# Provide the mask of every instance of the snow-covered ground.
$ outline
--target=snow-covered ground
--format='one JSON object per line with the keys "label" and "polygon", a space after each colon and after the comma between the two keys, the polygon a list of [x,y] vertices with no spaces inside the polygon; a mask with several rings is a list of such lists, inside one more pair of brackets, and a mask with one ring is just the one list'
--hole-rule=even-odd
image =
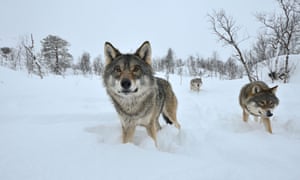
{"label": "snow-covered ground", "polygon": [[[145,129],[138,128],[135,135],[133,144],[121,144],[121,129],[118,117],[103,87],[101,77],[66,76],[65,78],[50,75],[42,80],[34,76],[30,77],[25,72],[16,72],[0,67],[0,180],[93,180],[97,179],[110,180],[141,180],[163,180],[236,179],[263,180],[268,179],[277,180],[300,180],[300,174],[300,94],[300,77],[293,78],[289,84],[280,84],[277,93],[280,103],[272,120],[273,134],[267,134],[262,124],[252,121],[247,124],[242,121],[242,112],[238,103],[238,96],[240,88],[246,83],[248,79],[236,80],[221,80],[210,78],[203,78],[204,83],[201,91],[197,93],[189,91],[189,83],[190,77],[183,77],[183,81],[180,85],[180,78],[176,76],[171,76],[171,83],[179,101],[178,114],[178,119],[182,127],[180,133],[175,127],[167,125],[161,120],[163,128],[158,135],[159,149],[156,149],[151,138],[147,136]],[[268,82],[270,86],[276,85]]]}

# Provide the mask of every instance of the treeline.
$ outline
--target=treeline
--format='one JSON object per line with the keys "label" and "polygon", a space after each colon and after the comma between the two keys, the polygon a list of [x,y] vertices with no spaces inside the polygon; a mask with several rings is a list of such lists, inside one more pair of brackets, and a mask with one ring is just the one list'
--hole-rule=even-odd
{"label": "treeline", "polygon": [[0,47],[0,66],[8,67],[14,70],[26,70],[30,74],[37,74],[42,78],[49,74],[61,75],[63,76],[67,74],[93,74],[100,75],[102,72],[104,64],[100,55],[91,60],[91,56],[88,52],[84,52],[81,57],[78,57],[78,60],[74,60],[73,55],[69,53],[70,43],[58,36],[54,35],[49,35],[41,40],[41,49],[37,50],[35,47],[35,41],[32,35],[29,37],[23,37],[20,42],[16,47]]}
{"label": "treeline", "polygon": [[[74,59],[73,55],[69,53],[70,43],[58,36],[54,35],[49,35],[41,40],[41,49],[37,50],[35,46],[35,42],[32,35],[23,38],[15,47],[0,47],[0,66],[8,67],[14,70],[19,70],[26,71],[30,74],[36,74],[42,78],[50,74],[61,75],[63,76],[72,74],[79,75],[101,75],[103,72],[105,64],[101,55],[92,58],[89,52],[84,52],[81,56]],[[206,58],[195,55],[192,55],[185,59],[179,58],[174,55],[176,54],[170,47],[164,56],[153,59],[152,64],[154,71],[166,74],[166,78],[168,78],[169,74],[176,74],[180,76],[216,77],[223,79],[233,79],[242,78],[245,74],[245,70],[244,68],[237,58],[230,57],[226,60],[220,58],[217,52],[213,52],[211,56]],[[276,57],[278,53],[276,48],[272,48],[263,37],[260,37],[255,45],[248,52],[244,52],[247,65],[252,73],[255,74],[257,63],[262,62],[267,66],[270,65],[269,59]],[[294,45],[291,49],[293,53],[299,53],[299,46]],[[283,52],[279,50],[280,54]]]}
{"label": "treeline", "polygon": [[[70,43],[58,36],[54,35],[49,35],[41,41],[41,49],[36,51],[34,37],[32,35],[29,37],[24,37],[21,41],[15,48],[5,47],[0,48],[0,65],[6,67],[16,70],[24,70],[28,72],[28,74],[34,74],[38,75],[42,78],[49,74],[61,75],[63,76],[67,74],[84,75],[100,75],[103,73],[104,65],[103,57],[100,55],[92,59],[88,52],[84,52],[81,56],[74,60],[74,57],[69,52]],[[176,58],[174,52],[171,48],[167,50],[166,55],[160,58],[155,58],[152,65],[155,72],[162,72],[166,74],[168,79],[168,74],[174,74],[190,76],[202,76],[219,77],[223,79],[232,79],[241,78],[243,75],[243,68],[237,64],[236,59],[230,58],[224,62],[218,58],[217,52],[213,53],[212,57],[206,58],[195,56],[191,56],[185,59]]]}
{"label": "treeline", "polygon": [[205,58],[198,56],[190,56],[186,59],[183,60],[175,57],[174,52],[170,47],[167,52],[166,56],[161,58],[157,58],[153,60],[153,67],[155,71],[160,72],[165,72],[167,80],[170,74],[176,74],[182,76],[182,75],[186,76],[211,77],[217,77],[221,79],[233,79],[242,78],[244,73],[243,67],[234,59],[230,58],[226,61],[219,59],[217,52],[213,52],[212,57]]}

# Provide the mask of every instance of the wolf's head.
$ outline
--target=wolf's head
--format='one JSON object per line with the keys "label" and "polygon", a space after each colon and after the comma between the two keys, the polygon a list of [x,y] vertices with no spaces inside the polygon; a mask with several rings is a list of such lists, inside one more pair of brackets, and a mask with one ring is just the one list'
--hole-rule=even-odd
{"label": "wolf's head", "polygon": [[123,54],[110,43],[106,42],[104,46],[104,49],[106,64],[103,77],[105,86],[107,87],[109,92],[113,92],[120,95],[126,95],[126,96],[144,92],[147,88],[151,88],[154,82],[153,72],[151,65],[151,48],[150,44],[147,40],[137,49],[135,53],[131,54]]}
{"label": "wolf's head", "polygon": [[247,107],[248,111],[253,114],[257,116],[265,117],[269,117],[273,116],[273,111],[275,107],[279,104],[279,100],[276,96],[275,94],[278,86],[266,89],[261,89],[260,87],[256,86],[255,85],[252,89],[252,92],[253,96],[248,100]]}

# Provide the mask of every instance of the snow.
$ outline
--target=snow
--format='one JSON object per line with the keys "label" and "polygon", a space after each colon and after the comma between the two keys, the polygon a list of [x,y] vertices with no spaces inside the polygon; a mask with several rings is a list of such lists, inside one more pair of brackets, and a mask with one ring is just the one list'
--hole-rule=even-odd
{"label": "snow", "polygon": [[121,129],[118,117],[103,87],[101,77],[95,76],[91,77],[71,76],[62,77],[49,75],[42,80],[35,76],[29,76],[24,72],[16,72],[0,67],[0,179],[7,180],[64,180],[68,179],[77,180],[97,179],[114,180],[131,179],[158,180],[163,179],[178,180],[187,179],[191,180],[208,179],[257,179],[282,179],[295,180],[300,178],[300,116],[298,112],[300,108],[298,92],[300,88],[300,77],[293,77],[288,84],[266,82],[271,86],[279,85],[277,93],[280,103],[272,120],[273,134],[268,134],[264,129],[263,125],[254,121],[245,124],[242,120],[242,112],[237,100],[240,88],[246,83],[248,79],[232,80],[221,80],[213,78],[203,78],[203,87],[199,93],[189,91],[189,81],[192,77],[183,77],[183,81],[180,85],[180,77],[171,75],[170,80],[179,102],[178,113],[178,120],[183,128],[179,132],[175,127],[166,125],[161,118],[162,129],[158,134],[158,149],[142,127],[137,129],[133,143],[121,144]]}

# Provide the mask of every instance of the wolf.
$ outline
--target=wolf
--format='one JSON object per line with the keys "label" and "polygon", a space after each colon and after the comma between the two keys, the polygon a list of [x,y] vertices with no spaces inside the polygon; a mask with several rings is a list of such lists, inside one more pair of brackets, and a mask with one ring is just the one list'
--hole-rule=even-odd
{"label": "wolf", "polygon": [[154,76],[153,70],[151,66],[151,47],[149,42],[145,41],[134,53],[123,54],[109,42],[105,42],[104,47],[105,60],[106,62],[103,77],[104,86],[108,95],[109,95],[121,121],[122,131],[122,139],[123,143],[132,142],[136,126],[141,126],[145,127],[149,136],[153,139],[157,148],[157,131],[161,129],[159,122],[159,117],[161,113],[167,124],[173,124],[176,128],[180,129],[180,124],[178,123],[176,114],[178,101],[169,82],[163,79]]}
{"label": "wolf", "polygon": [[190,83],[190,89],[193,91],[198,91],[199,93],[200,89],[201,85],[202,87],[202,79],[200,78],[195,78],[191,80]]}
{"label": "wolf", "polygon": [[273,115],[273,111],[275,107],[279,105],[279,100],[277,96],[275,94],[278,86],[277,85],[271,88],[265,83],[261,81],[254,81],[243,86],[240,92],[239,97],[239,103],[243,111],[243,121],[247,123],[250,114],[254,116],[256,121],[257,121],[259,117],[261,121],[264,125],[266,130],[270,133],[272,133],[272,131],[270,119]]}

